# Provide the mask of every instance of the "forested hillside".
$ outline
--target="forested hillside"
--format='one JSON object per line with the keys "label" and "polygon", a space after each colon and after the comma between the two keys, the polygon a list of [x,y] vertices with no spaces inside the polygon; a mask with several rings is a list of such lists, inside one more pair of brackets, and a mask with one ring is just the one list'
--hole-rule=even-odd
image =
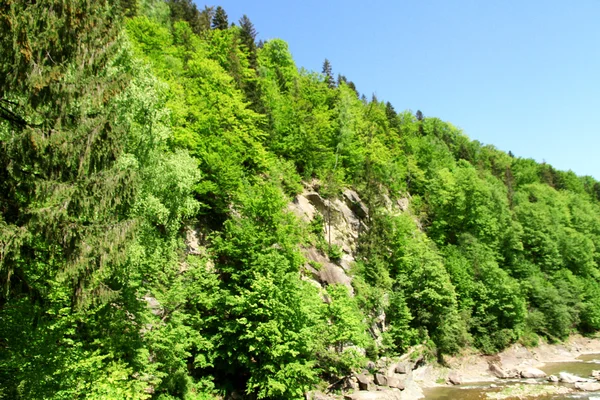
{"label": "forested hillside", "polygon": [[[47,0],[31,1],[4,0],[0,10],[0,399],[209,399],[236,395],[254,399],[295,399],[320,382],[334,382],[382,356],[399,355],[422,343],[432,361],[471,346],[490,355],[516,342],[534,346],[539,340],[559,341],[576,332],[591,334],[600,329],[600,182],[473,142],[452,124],[412,111],[397,112],[389,102],[362,95],[348,78],[334,74],[327,59],[321,73],[297,67],[284,40],[260,41],[249,17],[230,22],[222,7],[197,8],[190,0]],[[289,204],[311,184],[325,201],[339,198],[350,187],[362,198],[364,213],[350,272],[352,286],[314,282],[306,266],[320,267],[306,258],[304,249],[313,248],[336,265],[348,252],[328,239],[328,212],[307,223],[289,211]]]}

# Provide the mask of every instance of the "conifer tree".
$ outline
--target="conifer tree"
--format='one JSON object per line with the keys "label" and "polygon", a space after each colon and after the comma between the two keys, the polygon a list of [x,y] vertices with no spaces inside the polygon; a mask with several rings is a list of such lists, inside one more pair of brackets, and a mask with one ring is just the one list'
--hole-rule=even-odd
{"label": "conifer tree", "polygon": [[241,42],[245,45],[248,51],[248,58],[251,68],[257,69],[257,49],[255,40],[256,40],[257,33],[255,29],[253,24],[245,14],[240,18],[239,22],[241,30],[240,33],[240,38]]}
{"label": "conifer tree", "polygon": [[387,103],[386,101],[386,115],[390,124],[391,128],[397,128],[398,126],[397,113],[394,108],[392,104],[388,101]]}
{"label": "conifer tree", "polygon": [[221,6],[217,6],[214,16],[212,20],[212,28],[215,29],[224,30],[228,29],[229,24],[228,21],[228,17],[225,11]]}
{"label": "conifer tree", "polygon": [[331,64],[330,63],[328,59],[325,59],[323,65],[322,72],[325,77],[325,81],[329,88],[334,88],[335,86],[335,81],[333,77]]}
{"label": "conifer tree", "polygon": [[168,0],[169,7],[171,12],[171,17],[172,21],[187,21],[195,34],[200,34],[210,28],[214,13],[214,8],[206,6],[203,11],[199,11],[196,5],[190,0]]}

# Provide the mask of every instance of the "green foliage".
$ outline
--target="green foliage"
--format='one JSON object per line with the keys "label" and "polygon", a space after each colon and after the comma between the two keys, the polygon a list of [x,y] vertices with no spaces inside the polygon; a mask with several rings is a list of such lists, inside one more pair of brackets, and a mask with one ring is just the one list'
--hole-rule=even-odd
{"label": "green foliage", "polygon": [[[31,399],[113,398],[204,399],[244,394],[249,398],[299,398],[321,379],[336,381],[382,353],[399,355],[418,343],[430,359],[472,345],[490,355],[517,341],[532,346],[542,337],[556,342],[577,331],[590,335],[600,329],[600,183],[472,141],[453,125],[412,111],[396,112],[391,103],[359,96],[354,84],[342,75],[335,84],[327,59],[322,74],[298,69],[285,42],[277,38],[256,46],[256,29],[246,15],[238,27],[229,25],[222,7],[198,9],[190,0],[106,0],[86,2],[44,0],[36,2],[8,1],[0,7],[0,233],[0,398]],[[341,248],[324,240],[324,225],[337,223],[319,212],[307,227],[286,210],[291,199],[304,190],[302,179],[312,182],[322,196],[333,202],[350,186],[359,193],[368,211],[347,220],[355,226],[352,294],[344,284],[315,288],[304,275],[302,249],[313,244],[336,263],[342,258]]]}

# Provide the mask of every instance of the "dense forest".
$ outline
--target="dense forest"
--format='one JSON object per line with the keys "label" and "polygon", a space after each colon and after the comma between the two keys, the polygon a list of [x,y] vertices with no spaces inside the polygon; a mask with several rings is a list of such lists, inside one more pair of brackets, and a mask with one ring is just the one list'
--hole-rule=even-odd
{"label": "dense forest", "polygon": [[[411,346],[422,345],[432,362],[470,347],[490,355],[518,342],[532,347],[540,340],[559,342],[573,333],[592,334],[600,329],[600,183],[473,141],[450,123],[412,111],[397,112],[391,103],[361,95],[352,80],[334,73],[326,59],[321,73],[298,69],[284,40],[258,41],[257,30],[247,16],[231,22],[222,7],[197,8],[190,0],[4,0],[0,10],[0,399],[211,399],[235,395],[253,399],[294,399],[321,382],[334,382],[380,357],[404,354]],[[334,201],[349,187],[359,194],[365,210],[351,269],[352,285],[313,284],[303,249],[314,248],[329,261],[337,264],[347,251],[327,239],[327,214],[305,222],[289,211],[289,206],[310,182],[324,199]],[[189,251],[190,230],[199,245]],[[403,211],[389,205],[400,201],[407,205]]]}

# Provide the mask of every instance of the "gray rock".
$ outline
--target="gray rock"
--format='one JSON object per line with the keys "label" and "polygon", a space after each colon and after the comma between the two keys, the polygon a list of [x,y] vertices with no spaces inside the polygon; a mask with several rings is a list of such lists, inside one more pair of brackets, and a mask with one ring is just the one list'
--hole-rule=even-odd
{"label": "gray rock", "polygon": [[370,375],[362,374],[356,374],[355,376],[357,380],[359,388],[362,391],[367,391],[371,389],[372,385],[372,379]]}
{"label": "gray rock", "polygon": [[587,382],[591,381],[589,379],[580,377],[576,375],[564,372],[560,372],[559,375],[559,380],[564,383],[569,383],[571,384],[579,382]]}
{"label": "gray rock", "polygon": [[450,371],[449,375],[448,376],[448,380],[451,384],[455,385],[459,385],[462,384],[462,376],[457,372],[459,371]]}
{"label": "gray rock", "polygon": [[523,378],[542,378],[546,377],[546,373],[536,368],[530,367],[525,369],[520,372],[520,376]]}
{"label": "gray rock", "polygon": [[319,266],[318,271],[309,264],[304,267],[309,271],[321,282],[329,284],[343,284],[348,288],[351,294],[353,294],[354,290],[351,283],[352,280],[348,274],[339,266],[330,262],[329,259],[324,256],[314,247],[310,247],[303,249],[303,254],[307,260]]}
{"label": "gray rock", "polygon": [[380,373],[376,373],[374,377],[374,380],[377,385],[382,386],[388,386],[388,378],[384,375]]}
{"label": "gray rock", "polygon": [[356,192],[350,189],[346,189],[343,193],[344,199],[349,208],[353,211],[355,215],[362,219],[364,219],[368,215],[369,211],[367,207],[362,202],[360,198]]}
{"label": "gray rock", "polygon": [[372,371],[376,369],[377,367],[377,365],[372,361],[368,361],[366,366],[367,370]]}
{"label": "gray rock", "polygon": [[595,378],[595,379],[600,381],[600,370],[594,370],[591,372],[591,376]]}
{"label": "gray rock", "polygon": [[398,378],[394,376],[388,376],[387,379],[388,386],[392,388],[396,388],[402,390],[404,390],[405,386],[403,382]]}
{"label": "gray rock", "polygon": [[359,388],[358,379],[354,376],[349,376],[351,377],[347,377],[344,381],[343,389],[346,390],[359,390]]}
{"label": "gray rock", "polygon": [[158,300],[154,297],[150,295],[148,295],[143,298],[146,302],[148,307],[152,313],[156,316],[163,316],[163,312],[164,312],[162,307]]}
{"label": "gray rock", "polygon": [[553,383],[559,382],[559,378],[555,375],[551,375],[546,379],[550,382],[554,382]]}
{"label": "gray rock", "polygon": [[491,373],[495,376],[500,379],[507,379],[510,377],[509,375],[504,369],[497,365],[492,363],[493,364],[489,364],[489,369]]}
{"label": "gray rock", "polygon": [[600,383],[594,382],[587,382],[583,383],[576,383],[575,386],[578,390],[580,390],[588,392],[593,392],[600,391]]}
{"label": "gray rock", "polygon": [[506,372],[508,376],[508,378],[515,378],[515,379],[520,377],[520,372],[516,369],[509,369],[511,370],[507,370]]}
{"label": "gray rock", "polygon": [[397,364],[395,368],[395,372],[401,374],[406,374],[410,371],[412,370],[412,364],[408,362],[401,362]]}

